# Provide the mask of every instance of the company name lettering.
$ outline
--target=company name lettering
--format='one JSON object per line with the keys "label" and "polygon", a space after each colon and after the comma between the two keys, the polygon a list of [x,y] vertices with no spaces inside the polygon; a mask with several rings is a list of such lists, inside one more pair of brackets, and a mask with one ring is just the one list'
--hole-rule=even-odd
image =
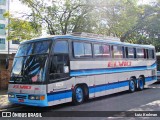
{"label": "company name lettering", "polygon": [[113,61],[115,62],[111,61],[109,62],[108,63],[108,67],[120,67],[127,66],[131,66],[131,61]]}
{"label": "company name lettering", "polygon": [[18,89],[31,89],[31,86],[25,85],[14,85],[13,88]]}

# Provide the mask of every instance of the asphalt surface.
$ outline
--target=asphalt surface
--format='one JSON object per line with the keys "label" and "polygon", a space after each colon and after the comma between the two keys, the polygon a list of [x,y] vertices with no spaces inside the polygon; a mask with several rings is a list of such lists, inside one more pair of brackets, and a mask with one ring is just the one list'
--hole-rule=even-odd
{"label": "asphalt surface", "polygon": [[[45,115],[54,113],[55,111],[96,111],[94,112],[94,114],[95,116],[99,114],[97,111],[122,111],[120,112],[127,111],[160,111],[160,83],[158,83],[150,86],[142,91],[137,91],[133,93],[130,93],[127,91],[106,96],[93,99],[90,100],[82,104],[77,106],[73,106],[72,103],[67,103],[50,107],[43,108],[27,106],[21,106],[21,105],[17,107],[8,109],[5,109],[5,111],[18,111],[23,112],[28,111],[33,112],[41,112]],[[88,117],[85,119],[90,120],[97,119],[101,120],[110,119],[123,119],[125,118],[117,117],[116,118],[110,117],[102,117],[98,118],[94,117],[95,118]],[[141,118],[143,117],[129,118],[128,117],[124,119],[130,119],[132,120],[137,119],[143,119]],[[65,120],[67,119],[71,120],[76,118],[70,117],[66,117]],[[60,117],[61,116],[53,118],[60,120],[64,118]],[[75,119],[81,120],[81,118],[79,117]],[[153,117],[152,119],[158,119],[157,117]],[[51,119],[51,117],[47,117],[47,119]],[[147,117],[144,118],[147,119]]]}

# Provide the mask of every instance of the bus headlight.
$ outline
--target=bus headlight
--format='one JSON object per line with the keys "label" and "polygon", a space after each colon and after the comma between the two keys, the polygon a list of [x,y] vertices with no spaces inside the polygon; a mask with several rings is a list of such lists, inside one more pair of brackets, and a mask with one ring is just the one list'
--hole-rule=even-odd
{"label": "bus headlight", "polygon": [[31,95],[28,97],[30,100],[35,100],[35,96]]}
{"label": "bus headlight", "polygon": [[13,94],[8,94],[8,97],[11,98],[15,98],[15,95]]}
{"label": "bus headlight", "polygon": [[36,95],[30,95],[29,94],[28,99],[33,100],[44,100],[45,98],[45,96],[43,94],[42,96]]}

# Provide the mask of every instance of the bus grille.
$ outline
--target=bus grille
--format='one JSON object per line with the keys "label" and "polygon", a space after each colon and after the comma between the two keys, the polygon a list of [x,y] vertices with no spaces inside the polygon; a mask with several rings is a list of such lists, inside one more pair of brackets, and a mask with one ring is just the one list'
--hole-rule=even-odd
{"label": "bus grille", "polygon": [[25,95],[16,95],[16,97],[22,99],[26,99],[28,97]]}

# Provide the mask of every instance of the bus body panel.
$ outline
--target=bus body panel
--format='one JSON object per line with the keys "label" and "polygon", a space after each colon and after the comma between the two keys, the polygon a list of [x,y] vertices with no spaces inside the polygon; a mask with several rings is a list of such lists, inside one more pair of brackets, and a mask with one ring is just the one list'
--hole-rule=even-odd
{"label": "bus body panel", "polygon": [[8,88],[8,92],[19,93],[34,94],[46,94],[46,85],[38,85],[24,84],[9,84]]}

